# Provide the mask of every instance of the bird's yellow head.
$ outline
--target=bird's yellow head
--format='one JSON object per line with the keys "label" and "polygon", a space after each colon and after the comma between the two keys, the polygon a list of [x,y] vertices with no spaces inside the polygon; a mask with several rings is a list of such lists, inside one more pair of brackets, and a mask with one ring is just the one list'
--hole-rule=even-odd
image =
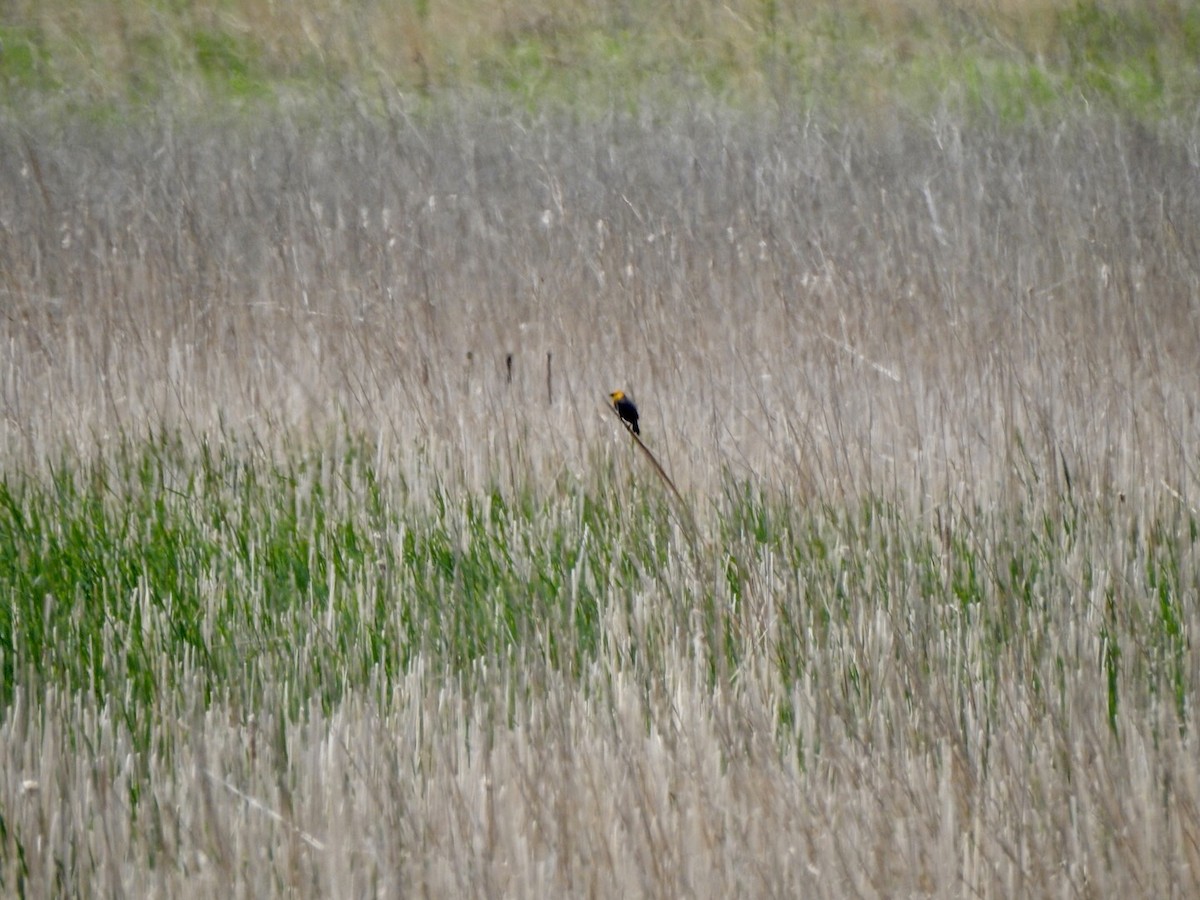
{"label": "bird's yellow head", "polygon": [[624,392],[620,390],[617,390],[610,393],[610,397],[613,403],[616,403],[620,401],[625,398]]}

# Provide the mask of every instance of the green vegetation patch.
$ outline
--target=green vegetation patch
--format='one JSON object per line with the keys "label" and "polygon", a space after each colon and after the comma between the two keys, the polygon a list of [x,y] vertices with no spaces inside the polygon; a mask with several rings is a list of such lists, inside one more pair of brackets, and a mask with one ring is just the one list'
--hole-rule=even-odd
{"label": "green vegetation patch", "polygon": [[207,82],[212,85],[218,94],[227,94],[232,97],[264,96],[269,92],[270,86],[259,63],[257,51],[251,42],[226,32],[213,30],[198,30],[189,35],[196,65]]}
{"label": "green vegetation patch", "polygon": [[508,7],[469,2],[452,8],[435,3],[354,5],[308,0],[285,7],[257,4],[219,6],[136,2],[82,13],[72,4],[55,1],[12,14],[1,30],[0,75],[8,81],[11,104],[62,94],[77,103],[140,104],[202,94],[207,103],[273,102],[282,94],[320,99],[350,89],[360,100],[378,96],[380,85],[429,97],[479,89],[504,95],[526,106],[590,109],[715,97],[737,105],[801,105],[854,115],[895,107],[921,112],[950,107],[1015,120],[1082,100],[1148,118],[1187,111],[1200,86],[1200,11],[1194,2],[1120,3],[1114,0],[967,6],[948,11],[942,4],[820,3],[794,7],[750,0],[718,5],[530,4]]}
{"label": "green vegetation patch", "polygon": [[[136,734],[146,736],[151,711],[184,703],[180,685],[202,683],[206,698],[253,709],[265,684],[286,685],[292,716],[378,682],[401,677],[419,662],[469,680],[480,665],[537,664],[577,677],[601,662],[649,675],[669,653],[693,654],[716,686],[766,657],[781,686],[803,677],[813,656],[845,661],[836,690],[849,708],[871,715],[880,673],[863,665],[861,640],[879,616],[897,637],[892,651],[911,676],[999,691],[1005,679],[1026,678],[1049,706],[1064,671],[1089,672],[1104,686],[1113,729],[1123,703],[1164,704],[1183,720],[1191,702],[1184,597],[1195,594],[1196,523],[1179,510],[1162,510],[1144,527],[1127,531],[1102,511],[1082,508],[979,510],[948,525],[917,521],[883,498],[816,508],[746,483],[731,484],[721,500],[718,531],[709,538],[689,537],[655,480],[609,474],[544,493],[465,493],[438,486],[422,498],[379,476],[362,445],[273,462],[234,442],[188,450],[177,436],[127,444],[101,460],[61,459],[47,478],[8,473],[0,483],[0,590],[12,600],[0,610],[0,653],[4,704],[12,701],[16,684],[50,686],[115,702]],[[793,718],[785,704],[779,709],[781,727]]]}
{"label": "green vegetation patch", "polygon": [[[292,680],[298,705],[314,695],[330,701],[377,669],[401,672],[418,653],[458,671],[469,671],[473,661],[543,642],[553,664],[576,668],[596,649],[599,638],[600,589],[626,591],[655,567],[656,552],[644,529],[630,542],[615,534],[626,526],[613,497],[578,496],[567,504],[492,493],[483,497],[457,496],[439,489],[418,509],[407,504],[402,490],[382,485],[357,449],[335,459],[318,453],[281,465],[259,460],[246,448],[226,446],[188,454],[174,437],[128,445],[106,461],[62,460],[47,481],[8,475],[0,484],[0,589],[15,600],[0,613],[6,702],[16,680],[29,678],[109,697],[124,697],[134,707],[153,706],[159,693],[172,690],[178,660],[193,660],[212,690],[233,690],[240,702],[253,703],[254,685],[267,677]],[[308,646],[303,666],[294,651]]]}
{"label": "green vegetation patch", "polygon": [[41,92],[57,90],[60,85],[53,68],[45,37],[41,30],[32,25],[0,25],[0,81],[9,91],[18,90]]}

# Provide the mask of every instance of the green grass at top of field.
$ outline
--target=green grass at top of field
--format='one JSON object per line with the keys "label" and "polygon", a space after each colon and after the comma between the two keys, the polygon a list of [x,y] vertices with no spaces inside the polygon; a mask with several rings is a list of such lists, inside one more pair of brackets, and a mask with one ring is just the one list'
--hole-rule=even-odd
{"label": "green grass at top of field", "polygon": [[1019,119],[1068,97],[1152,117],[1188,108],[1200,85],[1200,7],[1186,0],[1138,3],[1115,0],[945,4],[872,0],[793,5],[761,0],[716,4],[541,3],[501,4],[423,0],[402,4],[350,4],[335,0],[305,0],[299,3],[52,3],[12,3],[0,20],[0,82],[10,105],[20,108],[35,100],[94,114],[160,104],[253,105],[282,96],[376,98],[380,87],[433,96],[442,91],[486,90],[526,105],[560,104],[583,109],[712,94],[739,103],[772,102],[834,108],[852,116],[894,104],[922,110],[947,107]]}
{"label": "green grass at top of field", "polygon": [[[597,461],[590,479],[527,490],[469,493],[438,486],[421,496],[377,474],[369,448],[354,442],[272,463],[246,444],[188,449],[178,436],[160,435],[91,460],[62,458],[47,477],[6,473],[0,483],[0,590],[9,600],[0,611],[0,681],[7,706],[18,686],[82,693],[108,705],[145,741],[155,715],[186,716],[188,704],[214,702],[252,711],[269,696],[291,716],[373,686],[384,688],[417,666],[468,682],[477,671],[550,669],[569,678],[606,669],[610,677],[659,678],[664,659],[691,656],[715,686],[757,672],[779,687],[778,727],[788,729],[788,684],[819,677],[850,708],[868,712],[900,666],[903,682],[984,686],[1015,678],[1052,706],[1065,671],[1103,683],[1111,726],[1117,729],[1121,704],[1161,704],[1183,717],[1193,702],[1186,658],[1191,615],[1183,599],[1196,590],[1197,524],[1194,515],[1174,507],[1138,512],[1073,499],[913,518],[881,496],[847,507],[807,505],[744,482],[731,482],[689,534],[653,474]],[[882,629],[891,635],[887,650],[876,646]]]}

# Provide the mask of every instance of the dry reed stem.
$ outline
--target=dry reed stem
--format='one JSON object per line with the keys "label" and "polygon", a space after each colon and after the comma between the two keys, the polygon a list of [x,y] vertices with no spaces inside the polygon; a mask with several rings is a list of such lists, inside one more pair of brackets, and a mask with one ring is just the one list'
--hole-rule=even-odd
{"label": "dry reed stem", "polygon": [[685,500],[659,461],[629,424],[622,419],[614,406],[608,404],[610,410],[616,415],[624,428],[631,438],[651,464],[658,477],[663,481],[670,490],[677,504],[677,510],[684,518],[690,536],[694,540],[697,534],[695,518]]}

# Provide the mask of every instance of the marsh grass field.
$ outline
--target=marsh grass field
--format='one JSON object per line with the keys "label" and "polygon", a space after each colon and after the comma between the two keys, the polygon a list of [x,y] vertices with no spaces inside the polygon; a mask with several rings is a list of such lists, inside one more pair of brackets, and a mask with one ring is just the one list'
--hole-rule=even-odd
{"label": "marsh grass field", "polygon": [[[437,101],[386,91],[333,106],[108,118],[7,111],[0,130],[0,894],[27,896],[1194,896],[1200,886],[1200,750],[1196,740],[1200,346],[1200,138],[1193,117],[1140,117],[1080,100],[1014,121],[952,109],[839,118],[817,109],[688,101],[581,113],[464,92]],[[605,405],[615,387],[635,396],[644,440],[680,491],[676,498]]]}

